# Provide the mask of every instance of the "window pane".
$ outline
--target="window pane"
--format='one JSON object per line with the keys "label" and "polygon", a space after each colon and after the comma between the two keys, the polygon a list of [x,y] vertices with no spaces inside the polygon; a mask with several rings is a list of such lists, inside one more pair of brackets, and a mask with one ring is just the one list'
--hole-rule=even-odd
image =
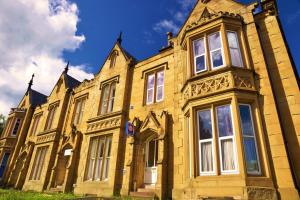
{"label": "window pane", "polygon": [[104,179],[108,178],[109,165],[111,150],[111,145],[112,139],[110,136],[109,139],[108,137],[106,141],[105,158],[106,156],[104,166],[103,178],[101,179]]}
{"label": "window pane", "polygon": [[153,102],[154,90],[155,89],[148,89],[147,92],[147,103],[152,103]]}
{"label": "window pane", "polygon": [[228,105],[225,106],[217,107],[217,117],[218,125],[219,137],[232,136],[233,134],[232,121],[231,117],[231,113],[230,106]]}
{"label": "window pane", "polygon": [[196,68],[196,72],[202,71],[206,69],[205,62],[205,56],[204,55],[202,56],[197,57],[195,61],[196,63],[195,62]]}
{"label": "window pane", "polygon": [[154,88],[154,83],[155,79],[154,81],[155,77],[153,74],[148,76],[147,85],[147,89],[149,89]]}
{"label": "window pane", "polygon": [[109,96],[109,91],[110,85],[106,85],[103,87],[103,91],[101,101],[102,105],[101,106],[101,114],[103,114],[107,112],[107,107]]}
{"label": "window pane", "polygon": [[241,119],[242,129],[243,135],[254,136],[253,126],[252,123],[250,107],[246,105],[239,105],[240,115]]}
{"label": "window pane", "polygon": [[0,166],[0,179],[2,177],[6,167],[9,157],[10,153],[4,153]]}
{"label": "window pane", "polygon": [[255,141],[253,137],[244,137],[244,146],[246,159],[247,171],[250,172],[259,172],[259,167],[257,155]]}
{"label": "window pane", "polygon": [[226,140],[221,140],[221,147],[222,161],[222,165],[223,171],[234,170],[235,170],[235,162],[234,153],[233,140],[231,139],[224,139]]}
{"label": "window pane", "polygon": [[213,67],[218,67],[223,65],[223,58],[221,49],[220,49],[218,50],[217,50],[211,53],[212,61]]}
{"label": "window pane", "polygon": [[211,112],[210,110],[206,110],[204,111],[199,111],[198,113],[199,131],[199,139],[202,140],[207,139],[211,139],[212,137],[212,125],[211,116]]}
{"label": "window pane", "polygon": [[212,172],[213,170],[213,157],[212,146],[212,142],[204,142],[206,143],[201,143],[201,171],[204,172]]}
{"label": "window pane", "polygon": [[227,32],[228,42],[230,48],[239,48],[237,40],[237,36],[235,32]]}
{"label": "window pane", "polygon": [[204,39],[202,38],[203,39],[196,40],[193,42],[194,48],[194,55],[197,56],[205,54],[205,48]]}
{"label": "window pane", "polygon": [[242,67],[243,66],[240,53],[238,49],[230,49],[230,52],[232,64],[234,66]]}
{"label": "window pane", "polygon": [[161,71],[157,73],[157,85],[160,86],[164,85],[164,71]]}
{"label": "window pane", "polygon": [[157,101],[161,101],[163,98],[163,91],[164,87],[162,86],[161,86],[157,88]]}
{"label": "window pane", "polygon": [[113,111],[114,101],[116,88],[116,84],[114,83],[112,83],[111,88],[109,102],[108,108],[108,112],[112,112]]}
{"label": "window pane", "polygon": [[221,41],[220,34],[218,31],[217,33],[211,34],[209,37],[209,45],[210,51],[211,51],[221,48]]}

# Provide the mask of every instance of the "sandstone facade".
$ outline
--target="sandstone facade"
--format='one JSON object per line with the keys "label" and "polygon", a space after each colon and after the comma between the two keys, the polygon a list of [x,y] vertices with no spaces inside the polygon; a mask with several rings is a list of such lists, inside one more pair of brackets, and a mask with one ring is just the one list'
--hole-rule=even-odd
{"label": "sandstone facade", "polygon": [[[2,186],[26,190],[62,192],[109,197],[115,195],[133,196],[154,195],[161,199],[273,199],[299,200],[300,164],[300,103],[299,78],[284,37],[281,27],[275,0],[263,0],[260,5],[254,3],[245,5],[232,0],[199,0],[177,35],[168,34],[167,46],[161,49],[158,54],[139,62],[122,47],[122,37],[118,38],[101,69],[92,80],[79,81],[68,75],[68,65],[50,94],[46,97],[31,88],[32,80],[27,91],[17,108],[12,109],[5,129],[0,140],[0,172]],[[125,130],[133,127],[133,134],[129,135]]]}

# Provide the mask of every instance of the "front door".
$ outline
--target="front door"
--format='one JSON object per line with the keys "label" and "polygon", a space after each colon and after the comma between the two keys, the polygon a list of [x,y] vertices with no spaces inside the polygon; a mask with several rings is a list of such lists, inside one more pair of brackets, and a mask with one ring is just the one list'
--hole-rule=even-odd
{"label": "front door", "polygon": [[9,157],[10,153],[4,153],[4,155],[1,162],[0,167],[0,178],[2,178],[3,174],[7,164]]}
{"label": "front door", "polygon": [[157,164],[158,148],[158,144],[157,140],[152,140],[146,143],[145,164],[144,183],[147,184],[155,184],[157,181]]}

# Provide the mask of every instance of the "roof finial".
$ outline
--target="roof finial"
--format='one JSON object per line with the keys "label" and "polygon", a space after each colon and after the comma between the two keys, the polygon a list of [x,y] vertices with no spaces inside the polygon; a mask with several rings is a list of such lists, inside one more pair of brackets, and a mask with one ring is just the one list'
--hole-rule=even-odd
{"label": "roof finial", "polygon": [[117,41],[120,45],[122,42],[122,32],[121,30],[117,39]]}
{"label": "roof finial", "polygon": [[33,84],[34,73],[33,75],[32,73],[32,77],[28,84],[27,93],[30,89],[31,91],[31,88]]}
{"label": "roof finial", "polygon": [[69,61],[68,61],[66,66],[64,70],[64,73],[67,74],[69,69]]}

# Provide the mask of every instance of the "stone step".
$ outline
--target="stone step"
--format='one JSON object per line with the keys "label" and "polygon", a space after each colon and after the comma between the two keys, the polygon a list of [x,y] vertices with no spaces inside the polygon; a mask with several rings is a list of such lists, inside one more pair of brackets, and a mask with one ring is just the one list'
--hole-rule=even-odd
{"label": "stone step", "polygon": [[155,193],[153,192],[130,192],[130,196],[132,197],[145,198],[149,198],[154,199],[155,197]]}
{"label": "stone step", "polygon": [[150,192],[155,193],[155,189],[149,188],[138,188],[137,192]]}

